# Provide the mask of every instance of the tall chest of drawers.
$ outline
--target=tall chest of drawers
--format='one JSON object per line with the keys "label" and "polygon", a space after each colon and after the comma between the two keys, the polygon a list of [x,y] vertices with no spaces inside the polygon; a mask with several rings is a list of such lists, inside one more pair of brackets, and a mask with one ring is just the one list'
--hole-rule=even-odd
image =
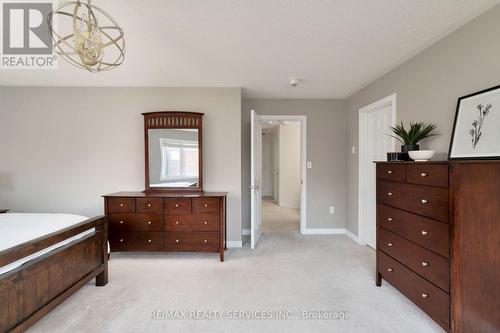
{"label": "tall chest of drawers", "polygon": [[179,193],[173,192],[150,193],[136,192],[120,192],[104,195],[105,213],[108,218],[109,228],[109,241],[112,252],[133,251],[176,251],[199,252],[212,252],[220,254],[220,260],[224,261],[226,213],[226,193],[220,192]]}
{"label": "tall chest of drawers", "polygon": [[377,163],[377,164],[377,271],[376,282],[379,287],[383,279],[390,283],[404,294],[446,330],[450,331],[450,205],[449,162],[410,162]]}

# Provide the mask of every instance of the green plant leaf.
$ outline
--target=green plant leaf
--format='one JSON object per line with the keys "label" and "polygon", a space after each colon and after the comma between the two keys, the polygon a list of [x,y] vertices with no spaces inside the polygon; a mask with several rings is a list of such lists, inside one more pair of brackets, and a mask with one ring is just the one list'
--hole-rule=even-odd
{"label": "green plant leaf", "polygon": [[437,126],[434,124],[426,124],[423,122],[410,122],[410,127],[408,131],[402,122],[390,128],[394,135],[389,135],[396,139],[405,145],[416,145],[424,139],[435,136],[440,135],[436,130]]}

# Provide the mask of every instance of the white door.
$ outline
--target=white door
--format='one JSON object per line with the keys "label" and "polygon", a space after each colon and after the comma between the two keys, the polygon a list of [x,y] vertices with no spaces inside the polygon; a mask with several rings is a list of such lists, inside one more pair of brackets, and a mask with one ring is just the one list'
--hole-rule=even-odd
{"label": "white door", "polygon": [[251,249],[255,249],[257,243],[262,233],[261,213],[262,203],[262,194],[261,190],[262,182],[262,127],[259,115],[253,110],[251,110],[251,183],[250,187],[251,193]]}
{"label": "white door", "polygon": [[393,125],[392,112],[392,104],[365,114],[365,136],[363,152],[365,157],[363,159],[365,174],[363,181],[365,185],[365,202],[366,242],[371,248],[376,248],[376,168],[373,161],[382,161],[386,160],[386,153],[394,150],[394,139],[389,135],[391,132],[389,127]]}

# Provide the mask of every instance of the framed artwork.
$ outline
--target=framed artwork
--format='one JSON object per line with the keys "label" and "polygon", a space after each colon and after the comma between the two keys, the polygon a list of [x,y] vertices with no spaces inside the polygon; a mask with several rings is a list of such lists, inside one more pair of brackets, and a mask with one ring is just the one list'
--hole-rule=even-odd
{"label": "framed artwork", "polygon": [[479,159],[500,159],[500,86],[496,86],[476,93],[461,97],[458,100],[449,152],[448,160]]}

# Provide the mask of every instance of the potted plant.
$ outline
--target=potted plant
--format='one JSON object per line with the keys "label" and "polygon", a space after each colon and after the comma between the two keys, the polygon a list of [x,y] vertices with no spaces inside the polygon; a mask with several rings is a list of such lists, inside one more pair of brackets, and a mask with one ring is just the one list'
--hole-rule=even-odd
{"label": "potted plant", "polygon": [[427,124],[423,122],[410,122],[410,128],[407,130],[402,122],[391,128],[393,134],[392,136],[403,144],[401,147],[401,152],[406,153],[413,150],[419,150],[419,142],[427,138],[439,135],[436,130],[437,126],[434,124]]}

